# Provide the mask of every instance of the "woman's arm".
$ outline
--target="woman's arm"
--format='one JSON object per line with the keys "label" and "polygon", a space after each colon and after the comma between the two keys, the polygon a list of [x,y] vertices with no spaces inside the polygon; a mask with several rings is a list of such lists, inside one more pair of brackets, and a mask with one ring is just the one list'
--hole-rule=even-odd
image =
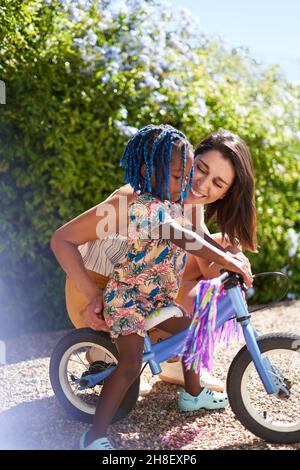
{"label": "woman's arm", "polygon": [[[235,255],[235,257],[248,263],[250,268],[250,263],[247,257],[243,254],[242,249],[240,246],[235,247],[231,245],[229,239],[222,237],[222,233],[218,233],[214,234],[210,234],[211,239],[217,244],[217,246],[221,247],[226,251],[231,253]],[[201,258],[195,256],[194,258],[200,269],[200,270],[204,277],[208,279],[219,276],[220,270],[223,266],[209,260]]]}
{"label": "woman's arm", "polygon": [[[192,206],[192,209],[188,209],[185,213],[186,217],[192,221],[192,231],[196,232],[212,245],[218,248],[222,251],[228,251],[233,254],[235,254],[237,258],[248,264],[251,272],[251,268],[249,260],[243,255],[241,246],[233,247],[226,234],[223,238],[222,233],[211,234],[204,222],[204,211],[202,205]],[[209,259],[195,256],[195,253],[189,252],[189,258],[191,261],[191,254],[197,266],[199,266],[201,274],[206,278],[210,279],[219,275],[220,271],[224,266],[217,263]]]}
{"label": "woman's arm", "polygon": [[96,215],[97,206],[70,221],[55,231],[51,239],[51,248],[59,264],[66,273],[74,282],[77,288],[91,301],[95,298],[99,291],[98,287],[90,278],[85,270],[83,260],[77,247],[89,241],[97,239],[96,228],[99,219]]}
{"label": "woman's arm", "polygon": [[232,253],[234,252],[239,253],[237,252],[242,252],[242,248],[239,244],[234,247],[230,241],[228,236],[225,233],[224,238],[221,232],[217,232],[219,233],[210,234],[211,238],[217,243],[220,245],[226,250],[230,249]]}
{"label": "woman's arm", "polygon": [[[133,198],[129,195],[121,200],[119,194],[116,194],[108,200],[92,208],[65,224],[53,233],[51,240],[51,247],[59,263],[68,276],[74,281],[78,289],[88,298],[91,302],[99,292],[97,285],[90,278],[86,272],[80,252],[78,250],[78,246],[90,241],[105,237],[115,233],[121,233],[127,229],[127,212],[122,212],[123,217],[119,217],[120,203],[124,206]],[[108,211],[110,215],[107,219]]]}

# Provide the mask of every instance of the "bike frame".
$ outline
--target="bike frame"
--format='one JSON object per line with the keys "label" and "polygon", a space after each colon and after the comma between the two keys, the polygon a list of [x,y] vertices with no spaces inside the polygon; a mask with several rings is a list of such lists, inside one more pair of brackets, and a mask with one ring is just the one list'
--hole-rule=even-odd
{"label": "bike frame", "polygon": [[[250,316],[247,305],[238,286],[238,282],[234,285],[226,289],[226,294],[220,301],[218,305],[218,315],[216,323],[216,330],[218,330],[225,322],[234,317],[241,325],[246,345],[261,380],[268,394],[274,394],[285,387],[276,381],[272,365],[269,359],[263,358],[258,346],[257,339],[257,334],[253,326],[250,321]],[[148,363],[153,375],[159,374],[161,371],[160,363],[166,361],[175,356],[180,355],[183,351],[185,339],[188,332],[188,327],[178,333],[156,343],[152,344],[148,334],[145,338],[144,351],[142,361],[144,363]],[[117,366],[111,366],[103,371],[84,376],[85,385],[80,387],[80,391],[94,386],[106,379],[114,370]],[[224,273],[219,279],[223,282],[233,276],[238,277],[231,273]],[[78,383],[82,379],[77,379]]]}

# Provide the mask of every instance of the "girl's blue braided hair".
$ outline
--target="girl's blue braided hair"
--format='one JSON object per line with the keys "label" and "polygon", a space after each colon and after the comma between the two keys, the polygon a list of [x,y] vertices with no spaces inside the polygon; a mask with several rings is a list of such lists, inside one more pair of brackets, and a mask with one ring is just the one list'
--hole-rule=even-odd
{"label": "girl's blue braided hair", "polygon": [[[184,179],[186,164],[186,152],[191,146],[183,133],[169,125],[148,125],[137,132],[130,140],[127,144],[121,160],[121,165],[125,170],[125,182],[130,184],[135,191],[148,192],[163,200],[166,187],[166,195],[169,200],[170,196],[169,190],[170,170],[170,165],[173,147],[181,147],[182,163],[183,169],[181,183],[181,194],[180,203],[184,200],[191,187],[193,172],[193,167],[189,176],[189,181],[184,191]],[[155,175],[155,187],[153,188],[151,182],[151,177]],[[144,163],[145,167],[145,178],[141,173],[141,168]]]}

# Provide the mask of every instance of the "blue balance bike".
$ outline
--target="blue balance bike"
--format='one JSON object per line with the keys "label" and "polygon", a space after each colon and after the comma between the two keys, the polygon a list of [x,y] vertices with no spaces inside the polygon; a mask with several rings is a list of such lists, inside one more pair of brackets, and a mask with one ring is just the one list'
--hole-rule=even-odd
{"label": "blue balance bike", "polygon": [[[225,272],[220,277],[227,294],[219,302],[216,329],[220,328],[225,322],[234,317],[240,323],[246,344],[235,356],[229,368],[227,379],[227,391],[230,405],[236,417],[244,427],[260,438],[271,442],[284,443],[300,442],[300,335],[278,333],[259,336],[251,323],[249,311],[238,284],[243,282],[237,274]],[[50,379],[55,394],[64,409],[75,418],[87,422],[92,422],[98,397],[105,380],[114,370],[118,361],[118,353],[108,334],[87,328],[82,328],[70,332],[59,341],[52,355],[50,363]],[[143,363],[148,364],[153,375],[161,372],[160,363],[168,360],[182,351],[188,328],[153,345],[148,335],[145,338]],[[140,378],[138,378],[129,389],[114,418],[114,422],[123,418],[131,411],[138,399]],[[162,309],[147,320],[147,331],[172,316],[182,316],[182,312],[177,306],[170,306]]]}

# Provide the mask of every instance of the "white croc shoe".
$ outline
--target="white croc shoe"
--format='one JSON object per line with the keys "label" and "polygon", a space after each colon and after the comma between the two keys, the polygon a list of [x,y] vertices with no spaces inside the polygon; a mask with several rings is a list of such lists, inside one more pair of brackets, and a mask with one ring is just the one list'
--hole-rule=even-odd
{"label": "white croc shoe", "polygon": [[191,395],[183,389],[180,391],[179,398],[179,407],[181,411],[191,411],[191,412],[199,410],[203,408],[204,409],[212,410],[221,409],[225,408],[229,404],[227,394],[225,393],[221,393],[209,390],[204,387],[197,397]]}
{"label": "white croc shoe", "polygon": [[107,451],[112,450],[116,450],[111,444],[109,440],[105,437],[100,438],[95,440],[90,444],[86,447],[85,444],[86,436],[88,431],[85,431],[82,435],[79,442],[80,446],[80,450],[105,450]]}

